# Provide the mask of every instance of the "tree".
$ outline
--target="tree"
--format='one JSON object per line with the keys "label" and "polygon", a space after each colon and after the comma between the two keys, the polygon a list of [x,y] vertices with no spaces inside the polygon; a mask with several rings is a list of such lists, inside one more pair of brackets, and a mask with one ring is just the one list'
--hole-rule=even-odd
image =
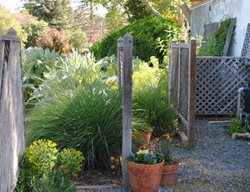
{"label": "tree", "polygon": [[12,27],[13,28],[17,31],[17,34],[20,39],[21,39],[23,44],[25,44],[27,40],[27,34],[24,29],[23,31],[21,24],[17,19],[16,14],[8,12],[8,11],[2,8],[0,8],[0,35],[5,35],[8,29]]}
{"label": "tree", "polygon": [[146,3],[142,0],[127,0],[125,4],[124,3],[124,8],[126,11],[129,17],[129,21],[133,21],[144,18],[151,15],[152,14]]}
{"label": "tree", "polygon": [[25,45],[26,48],[30,47],[34,47],[37,46],[36,40],[40,38],[42,34],[48,30],[49,30],[48,23],[45,23],[47,22],[41,20],[39,21],[36,20],[32,22],[27,24],[23,25],[23,28],[27,34],[28,35],[27,42]]}
{"label": "tree", "polygon": [[115,6],[109,9],[107,14],[106,15],[105,20],[106,26],[108,33],[111,32],[115,31],[125,26],[127,22],[126,21],[126,17],[124,13],[122,13],[122,11],[116,7]]}
{"label": "tree", "polygon": [[35,16],[39,19],[48,22],[50,26],[65,28],[64,29],[71,27],[69,26],[72,22],[73,17],[73,11],[71,5],[70,7],[71,0],[26,0],[26,2],[24,5],[25,10],[29,13]]}
{"label": "tree", "polygon": [[132,21],[142,18],[148,15],[153,14],[159,18],[162,19],[165,11],[169,11],[173,14],[178,15],[180,9],[182,9],[186,17],[187,15],[188,17],[188,6],[190,2],[190,0],[110,0],[112,1],[106,0],[82,0],[82,2],[90,6],[91,8],[94,5],[100,4],[104,6],[104,7],[108,9],[113,6],[122,6],[124,10],[128,17]]}
{"label": "tree", "polygon": [[86,48],[88,47],[88,39],[86,33],[85,33],[80,29],[76,29],[78,30],[68,31],[66,32],[69,37],[69,41],[70,43],[74,48],[80,52],[81,52]]}

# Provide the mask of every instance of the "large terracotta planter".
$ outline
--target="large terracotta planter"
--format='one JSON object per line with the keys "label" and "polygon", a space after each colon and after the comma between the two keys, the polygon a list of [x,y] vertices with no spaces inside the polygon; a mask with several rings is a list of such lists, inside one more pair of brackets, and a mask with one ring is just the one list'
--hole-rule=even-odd
{"label": "large terracotta planter", "polygon": [[145,164],[138,164],[133,162],[129,162],[128,165],[129,179],[131,187],[133,192],[157,192],[160,185],[160,184],[164,162],[156,164],[151,165]]}
{"label": "large terracotta planter", "polygon": [[176,176],[176,172],[179,168],[179,163],[176,163],[176,164],[165,166],[163,168],[162,176],[161,181],[161,185],[173,185],[175,184],[177,180]]}

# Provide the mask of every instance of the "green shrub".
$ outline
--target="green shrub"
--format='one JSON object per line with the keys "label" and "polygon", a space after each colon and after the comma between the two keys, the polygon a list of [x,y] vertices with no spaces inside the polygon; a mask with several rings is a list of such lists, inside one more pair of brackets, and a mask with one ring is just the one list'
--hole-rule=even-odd
{"label": "green shrub", "polygon": [[171,19],[166,19],[160,20],[156,18],[152,17],[148,17],[143,19],[138,20],[121,29],[110,34],[103,39],[92,46],[91,50],[94,54],[97,59],[99,59],[116,54],[117,50],[117,39],[123,36],[127,33],[131,33],[133,37],[133,54],[138,57],[145,61],[149,61],[151,55],[158,57],[162,61],[164,55],[161,52],[160,48],[156,48],[158,44],[157,38],[161,37],[161,39],[167,39],[169,44],[174,36],[176,36],[176,33],[179,33],[179,30],[175,31],[170,30],[173,28],[178,28],[176,21]]}
{"label": "green shrub", "polygon": [[244,133],[246,131],[245,124],[244,122],[236,118],[234,118],[227,127],[227,131],[230,136],[234,133]]}
{"label": "green shrub", "polygon": [[59,158],[58,156],[60,167],[63,173],[68,175],[71,176],[76,176],[76,175],[80,170],[81,172],[82,163],[84,159],[84,158],[81,152],[74,149],[63,149],[59,154]]}
{"label": "green shrub", "polygon": [[49,140],[36,140],[38,141],[34,141],[27,149],[26,148],[25,155],[28,161],[32,167],[37,173],[42,174],[47,172],[53,169],[56,164],[58,152],[58,149],[56,148],[57,144]]}
{"label": "green shrub", "polygon": [[176,114],[174,110],[168,102],[168,82],[167,73],[166,69],[161,69],[157,64],[153,67],[149,67],[147,63],[140,63],[139,66],[133,74],[133,114],[135,118],[138,118],[143,120],[153,128],[153,135],[158,137],[167,132],[170,133],[175,133],[175,130],[173,126],[174,121],[176,118]]}
{"label": "green shrub", "polygon": [[25,150],[24,154],[21,158],[19,164],[19,175],[17,185],[15,191],[19,192],[34,191],[75,191],[74,186],[68,177],[73,176],[81,170],[82,162],[84,160],[83,156],[81,152],[73,149],[64,149],[59,153],[57,147],[56,149],[57,144],[49,140],[43,140],[41,139],[34,142]]}
{"label": "green shrub", "polygon": [[36,41],[40,38],[42,34],[48,30],[49,30],[48,23],[45,23],[47,22],[41,20],[39,21],[36,20],[34,21],[22,26],[22,27],[28,35],[27,41],[25,45],[26,48],[31,47],[36,47],[37,45]]}
{"label": "green shrub", "polygon": [[35,186],[33,191],[36,192],[76,192],[75,186],[73,182],[66,176],[62,174],[62,173],[59,169],[55,169],[43,175],[43,177],[37,181],[37,183]]}
{"label": "green shrub", "polygon": [[61,54],[64,55],[66,55],[71,52],[71,48],[72,48],[69,42],[69,38],[66,35],[63,30],[58,30],[55,28],[51,28],[51,29],[43,33],[39,39],[37,41],[37,46],[45,49],[47,48],[51,50],[55,50]]}
{"label": "green shrub", "polygon": [[32,191],[37,179],[37,175],[35,175],[31,165],[28,162],[26,157],[24,156],[22,156],[19,161],[19,169],[17,185],[16,184],[15,192],[23,192]]}
{"label": "green shrub", "polygon": [[29,115],[27,120],[28,136],[29,140],[32,141],[42,138],[52,140],[57,143],[60,148],[74,148],[82,151],[85,155],[88,168],[107,168],[110,164],[110,157],[113,155],[117,156],[120,152],[121,148],[121,100],[119,92],[110,91],[107,87],[105,90],[105,84],[98,84],[94,83],[90,85],[85,85],[84,89],[80,89],[77,93],[74,92],[70,95],[64,95],[57,93],[49,99],[43,100]]}
{"label": "green shrub", "polygon": [[224,46],[226,42],[226,39],[228,31],[228,29],[231,23],[231,19],[227,19],[225,20],[220,22],[218,30],[215,30],[217,31],[211,33],[208,38],[208,42],[198,50],[198,55],[201,56],[223,56]]}
{"label": "green shrub", "polygon": [[101,66],[95,65],[94,58],[89,59],[85,56],[80,54],[74,51],[66,57],[59,57],[58,61],[54,67],[48,69],[48,71],[45,75],[45,79],[38,89],[35,89],[34,94],[35,99],[39,99],[52,96],[58,93],[63,94],[72,94],[72,92],[80,87],[84,87],[86,84],[90,84],[102,78],[100,71]]}
{"label": "green shrub", "polygon": [[89,44],[88,46],[88,38],[85,32],[80,29],[76,29],[78,30],[68,31],[65,32],[68,34],[70,43],[74,48],[80,52],[83,52],[84,50],[84,48],[88,48]]}
{"label": "green shrub", "polygon": [[49,71],[49,69],[56,65],[57,62],[59,57],[59,54],[53,50],[53,51],[46,49],[45,50],[41,48],[33,47],[35,48],[29,48],[25,50],[22,52],[23,74],[23,81],[24,97],[25,105],[26,107],[30,107],[34,105],[37,101],[37,99],[34,99],[34,94],[33,96],[34,90],[35,90],[39,87],[45,78],[45,74]]}

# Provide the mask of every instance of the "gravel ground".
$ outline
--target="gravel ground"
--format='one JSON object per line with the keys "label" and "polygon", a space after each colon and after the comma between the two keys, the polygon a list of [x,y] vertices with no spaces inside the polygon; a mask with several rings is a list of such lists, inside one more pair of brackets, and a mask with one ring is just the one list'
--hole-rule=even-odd
{"label": "gravel ground", "polygon": [[[194,148],[190,149],[186,147],[175,147],[174,153],[180,160],[181,166],[177,173],[178,180],[176,185],[167,187],[163,187],[158,191],[165,192],[238,192],[250,192],[250,147],[249,143],[245,141],[235,140],[231,139],[226,133],[226,129],[220,124],[208,124],[208,121],[197,121],[196,125],[197,129],[196,140],[196,144]],[[100,192],[106,192],[131,191],[128,189],[121,190],[121,188],[119,187],[100,186],[89,189],[82,189],[79,191]]]}

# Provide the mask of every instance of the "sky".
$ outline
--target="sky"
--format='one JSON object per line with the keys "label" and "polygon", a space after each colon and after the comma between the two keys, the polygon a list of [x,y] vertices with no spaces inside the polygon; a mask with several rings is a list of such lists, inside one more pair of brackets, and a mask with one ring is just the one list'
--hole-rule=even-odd
{"label": "sky", "polygon": [[[14,12],[18,11],[18,10],[22,5],[22,4],[21,0],[0,0],[0,6],[4,7],[8,10],[12,12]],[[107,11],[106,9],[102,7],[98,7],[96,13],[96,14],[102,16],[106,16],[104,15],[108,12]],[[72,0],[72,5],[74,6],[78,4],[80,0]]]}
{"label": "sky", "polygon": [[22,5],[21,0],[0,0],[0,5],[5,8],[12,12],[13,12],[17,11],[20,6]]}

